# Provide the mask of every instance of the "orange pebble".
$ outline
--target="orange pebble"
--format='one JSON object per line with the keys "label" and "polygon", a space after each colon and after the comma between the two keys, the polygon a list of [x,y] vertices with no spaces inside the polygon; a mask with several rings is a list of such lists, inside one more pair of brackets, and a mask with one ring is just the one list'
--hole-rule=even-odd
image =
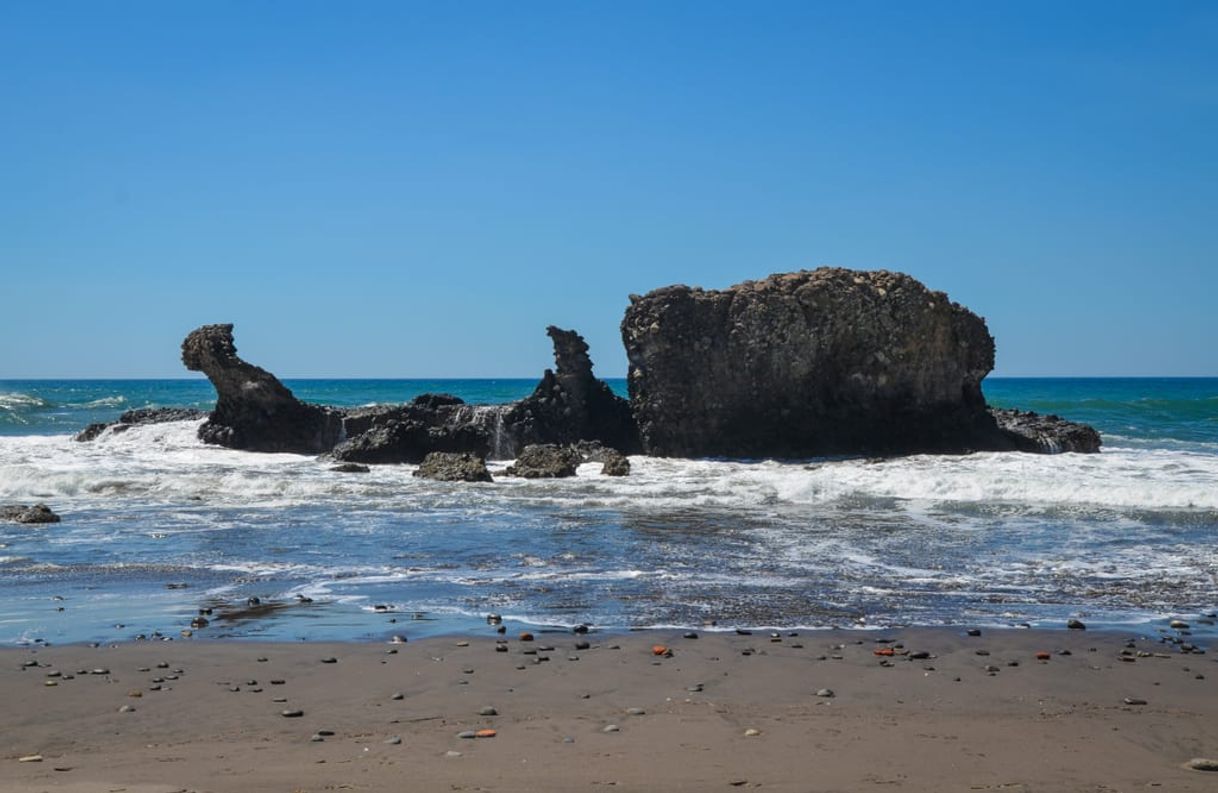
{"label": "orange pebble", "polygon": [[525,642],[529,642],[534,640],[533,634],[526,632],[522,632],[519,636],[519,640]]}
{"label": "orange pebble", "polygon": [[1042,652],[1037,652],[1035,656],[1037,660],[1045,661],[1050,660],[1051,656],[1049,652],[1041,651]]}
{"label": "orange pebble", "polygon": [[666,646],[662,645],[653,645],[651,649],[653,655],[658,656],[664,656],[668,654],[669,650]]}
{"label": "orange pebble", "polygon": [[497,731],[493,729],[482,729],[475,732],[476,738],[492,738],[497,735]]}
{"label": "orange pebble", "polygon": [[879,656],[894,656],[895,652],[892,648],[884,647],[886,648],[882,648],[874,650],[874,655]]}

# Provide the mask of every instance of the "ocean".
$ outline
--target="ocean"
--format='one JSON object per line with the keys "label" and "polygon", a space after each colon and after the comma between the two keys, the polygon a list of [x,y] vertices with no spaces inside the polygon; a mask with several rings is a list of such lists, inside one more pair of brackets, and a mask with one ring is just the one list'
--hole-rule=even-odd
{"label": "ocean", "polygon": [[[568,627],[586,622],[607,629],[662,627],[815,629],[936,625],[1061,627],[1072,616],[1097,627],[1161,629],[1172,616],[1191,619],[1198,635],[1215,633],[1205,615],[1218,611],[1218,379],[1008,379],[992,378],[983,385],[991,404],[1049,412],[1099,428],[1105,447],[1100,455],[981,454],[883,459],[818,459],[795,462],[632,458],[632,475],[621,479],[599,476],[599,465],[585,465],[574,480],[450,484],[414,479],[411,466],[379,466],[367,474],[339,474],[316,457],[239,452],[200,444],[194,421],[144,426],[84,444],[71,439],[84,426],[144,405],[210,407],[215,393],[205,379],[0,381],[0,504],[46,502],[64,521],[39,527],[0,522],[0,643],[113,641],[179,636],[202,607],[213,611],[199,638],[373,640],[486,630],[486,615],[499,613],[510,626]],[[400,401],[428,391],[451,392],[471,402],[500,403],[527,395],[537,380],[286,380],[301,399],[340,406]],[[264,609],[219,615],[255,596]]]}

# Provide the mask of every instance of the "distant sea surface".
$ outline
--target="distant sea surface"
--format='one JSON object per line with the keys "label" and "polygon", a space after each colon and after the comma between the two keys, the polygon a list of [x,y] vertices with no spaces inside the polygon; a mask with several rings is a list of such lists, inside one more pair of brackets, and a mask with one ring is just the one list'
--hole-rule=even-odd
{"label": "distant sea surface", "polygon": [[[1053,413],[1098,427],[1105,443],[1101,455],[979,454],[888,459],[821,459],[795,462],[634,458],[627,478],[601,477],[598,465],[584,465],[575,479],[545,481],[499,478],[492,484],[450,484],[414,479],[412,466],[378,466],[368,474],[339,474],[316,457],[239,452],[200,444],[196,421],[144,426],[79,444],[71,436],[91,422],[111,421],[126,409],[149,406],[211,407],[215,394],[207,380],[122,380],[0,381],[0,504],[45,502],[64,518],[46,527],[0,523],[0,644],[177,637],[202,607],[214,610],[210,624],[195,635],[252,639],[377,639],[487,630],[485,615],[500,613],[511,626],[566,627],[585,622],[604,628],[691,626],[714,630],[745,626],[801,629],[909,625],[1061,625],[1072,616],[1094,625],[1160,630],[1172,616],[1190,619],[1201,638],[1215,635],[1208,615],[1218,609],[1218,378],[1199,379],[988,379],[983,386],[991,404]],[[474,403],[502,403],[528,395],[537,379],[513,380],[286,380],[302,400],[346,406],[405,401],[424,392],[449,392]],[[219,617],[253,596],[266,610]],[[625,381],[609,381],[623,395]]]}

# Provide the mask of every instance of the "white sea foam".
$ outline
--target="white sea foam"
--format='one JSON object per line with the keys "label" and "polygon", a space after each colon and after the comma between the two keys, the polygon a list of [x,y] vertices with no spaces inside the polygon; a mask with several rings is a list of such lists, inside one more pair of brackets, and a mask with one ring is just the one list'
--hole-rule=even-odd
{"label": "white sea foam", "polygon": [[577,478],[561,480],[523,480],[502,476],[503,465],[491,465],[496,484],[473,487],[413,479],[413,466],[375,466],[370,474],[355,476],[331,473],[329,463],[309,456],[242,452],[204,445],[196,437],[197,421],[135,426],[121,433],[107,432],[91,443],[78,443],[65,436],[0,436],[0,501],[42,500],[77,506],[112,504],[115,497],[158,504],[197,500],[210,504],[263,508],[340,502],[355,510],[393,506],[497,512],[513,509],[512,503],[632,510],[739,509],[752,513],[882,500],[911,512],[936,504],[1012,505],[1030,508],[1084,508],[1150,510],[1218,510],[1218,455],[1182,450],[1117,448],[1095,455],[1038,455],[985,453],[962,456],[916,456],[879,461],[837,460],[811,464],[633,458],[631,477],[601,477],[598,465],[582,465]]}
{"label": "white sea foam", "polygon": [[48,407],[50,403],[39,397],[19,392],[6,392],[0,394],[0,410],[8,410],[12,411],[38,407]]}

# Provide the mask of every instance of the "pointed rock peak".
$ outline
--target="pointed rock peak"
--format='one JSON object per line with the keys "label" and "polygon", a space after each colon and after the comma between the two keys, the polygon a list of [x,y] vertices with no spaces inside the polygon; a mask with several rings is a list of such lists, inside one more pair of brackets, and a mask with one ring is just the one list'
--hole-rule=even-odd
{"label": "pointed rock peak", "polygon": [[561,329],[552,325],[547,327],[546,332],[553,342],[557,374],[561,377],[572,376],[592,378],[592,362],[588,354],[589,347],[581,335],[574,331]]}

